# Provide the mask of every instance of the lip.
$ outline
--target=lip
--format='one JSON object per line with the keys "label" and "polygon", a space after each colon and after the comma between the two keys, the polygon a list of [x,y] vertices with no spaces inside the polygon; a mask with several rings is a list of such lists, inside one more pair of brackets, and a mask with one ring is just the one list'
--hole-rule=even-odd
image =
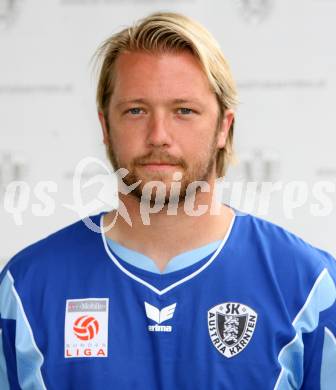
{"label": "lip", "polygon": [[146,169],[151,170],[166,170],[171,169],[178,166],[175,164],[159,163],[152,162],[152,163],[146,164],[142,164],[140,165]]}

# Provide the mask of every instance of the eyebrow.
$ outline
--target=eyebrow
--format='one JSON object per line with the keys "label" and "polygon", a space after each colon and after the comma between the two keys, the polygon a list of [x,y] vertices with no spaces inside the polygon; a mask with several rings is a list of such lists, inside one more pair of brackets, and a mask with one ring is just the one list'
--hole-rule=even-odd
{"label": "eyebrow", "polygon": [[[132,103],[141,104],[148,104],[148,101],[145,99],[140,99],[123,99],[119,101],[116,105],[117,108],[126,104]],[[202,103],[199,99],[195,98],[182,98],[184,99],[179,98],[178,99],[174,99],[169,102],[173,104],[191,103],[195,103],[201,105],[202,105]]]}

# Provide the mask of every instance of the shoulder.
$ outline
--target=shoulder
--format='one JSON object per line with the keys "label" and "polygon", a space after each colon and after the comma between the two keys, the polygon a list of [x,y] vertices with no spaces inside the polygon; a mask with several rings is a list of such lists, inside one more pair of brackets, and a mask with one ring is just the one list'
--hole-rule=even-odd
{"label": "shoulder", "polygon": [[72,253],[76,253],[80,250],[84,251],[92,244],[94,233],[99,233],[100,213],[76,221],[29,245],[19,251],[7,262],[0,275],[0,284],[8,270],[12,274],[18,278],[26,273],[34,273],[51,268],[56,265],[60,266],[62,262],[66,261],[70,258]]}
{"label": "shoulder", "polygon": [[332,254],[308,242],[301,237],[283,227],[259,217],[248,214],[242,216],[237,230],[236,241],[240,241],[240,246],[245,248],[243,256],[247,257],[247,263],[252,264],[249,270],[251,277],[257,273],[261,273],[266,281],[257,285],[265,287],[268,294],[276,292],[287,311],[290,319],[294,322],[303,319],[298,325],[308,318],[318,319],[320,313],[331,307],[334,303],[336,298],[336,260]]}
{"label": "shoulder", "polygon": [[299,298],[305,299],[310,292],[320,284],[330,288],[331,284],[336,284],[336,261],[333,255],[327,251],[315,246],[287,229],[265,219],[249,214],[242,214],[238,216],[239,228],[235,231],[237,232],[234,246],[240,250],[243,256],[247,257],[253,261],[254,269],[262,269],[268,276],[272,283],[282,292],[284,296],[294,295]]}
{"label": "shoulder", "polygon": [[245,233],[247,245],[252,245],[256,247],[261,251],[272,256],[274,260],[283,265],[292,265],[301,266],[305,268],[330,268],[333,273],[336,269],[336,262],[334,256],[327,251],[317,246],[313,245],[302,237],[275,223],[260,217],[250,214],[241,214],[238,218],[246,219],[245,224]]}

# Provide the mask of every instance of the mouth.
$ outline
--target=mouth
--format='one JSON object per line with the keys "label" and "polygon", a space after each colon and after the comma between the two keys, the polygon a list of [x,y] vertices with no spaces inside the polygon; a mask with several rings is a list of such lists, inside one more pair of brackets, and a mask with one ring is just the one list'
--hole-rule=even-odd
{"label": "mouth", "polygon": [[140,165],[140,166],[147,170],[154,171],[159,171],[170,170],[177,167],[179,165],[162,162],[149,162],[151,163],[141,164]]}

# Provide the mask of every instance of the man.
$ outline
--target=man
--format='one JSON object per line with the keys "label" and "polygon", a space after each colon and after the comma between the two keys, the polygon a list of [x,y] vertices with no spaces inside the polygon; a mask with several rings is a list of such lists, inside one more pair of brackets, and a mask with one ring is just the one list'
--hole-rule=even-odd
{"label": "man", "polygon": [[[151,15],[108,39],[97,52],[101,63],[97,94],[98,111],[108,155],[115,170],[128,169],[123,181],[133,191],[121,193],[119,206],[127,211],[131,225],[114,210],[91,216],[91,221],[100,226],[100,235],[88,229],[81,220],[25,248],[12,258],[1,274],[0,297],[1,326],[0,363],[0,389],[7,389],[219,389],[335,389],[336,348],[335,263],[330,254],[309,244],[281,227],[218,202],[215,195],[215,179],[224,174],[233,156],[232,144],[236,90],[229,68],[214,38],[198,23],[178,13],[161,12]],[[150,223],[144,223],[143,213],[150,213]]]}

